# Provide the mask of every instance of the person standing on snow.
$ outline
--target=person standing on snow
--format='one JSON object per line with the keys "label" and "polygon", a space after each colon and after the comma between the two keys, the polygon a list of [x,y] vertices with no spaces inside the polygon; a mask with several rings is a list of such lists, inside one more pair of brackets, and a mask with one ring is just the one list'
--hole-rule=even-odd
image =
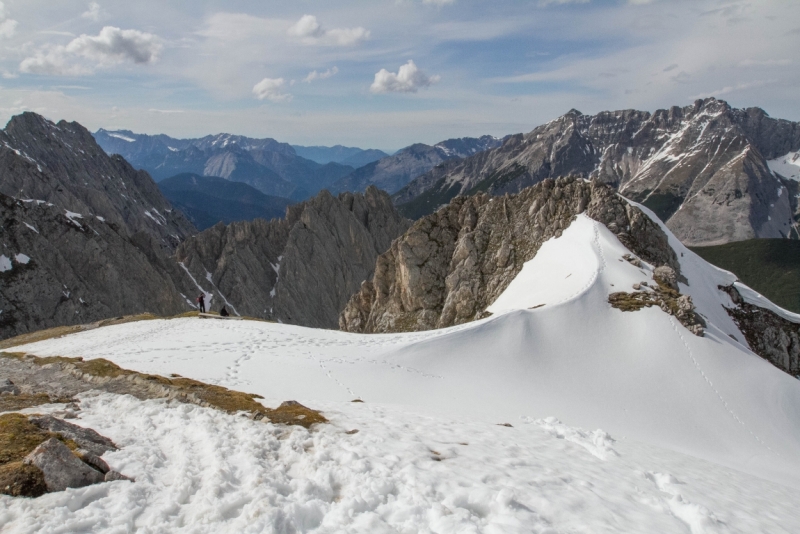
{"label": "person standing on snow", "polygon": [[199,295],[196,300],[197,302],[199,307],[200,313],[204,313],[206,312],[205,307],[205,301],[204,294]]}

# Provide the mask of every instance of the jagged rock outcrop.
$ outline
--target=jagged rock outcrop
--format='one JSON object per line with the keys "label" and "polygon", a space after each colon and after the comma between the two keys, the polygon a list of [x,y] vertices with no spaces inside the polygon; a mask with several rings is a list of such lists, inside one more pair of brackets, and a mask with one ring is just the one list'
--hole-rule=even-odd
{"label": "jagged rock outcrop", "polygon": [[181,296],[179,267],[166,255],[154,237],[142,232],[127,236],[122,228],[94,217],[68,216],[55,205],[39,202],[25,202],[0,194],[0,275],[0,339],[45,328],[91,322],[110,317],[148,312],[164,315],[173,315],[190,309]]}
{"label": "jagged rock outcrop", "polygon": [[78,123],[62,121],[56,124],[34,113],[26,112],[11,119],[4,131],[0,132],[0,193],[20,199],[31,199],[52,204],[64,215],[67,211],[108,224],[124,235],[131,236],[142,233],[155,239],[159,248],[170,254],[179,242],[196,231],[182,213],[173,210],[156,185],[147,173],[136,170],[120,156],[107,156],[88,131]]}
{"label": "jagged rock outcrop", "polygon": [[735,307],[725,308],[744,336],[751,350],[777,367],[794,376],[800,378],[800,324],[792,322],[767,309],[746,302],[734,285],[718,287],[729,295]]}
{"label": "jagged rock outcrop", "polygon": [[669,266],[680,276],[677,258],[662,229],[641,211],[618,196],[610,186],[573,177],[554,180],[548,179],[515,195],[495,197],[482,193],[469,197],[457,197],[447,206],[419,220],[383,254],[378,257],[373,279],[362,284],[361,290],[351,298],[339,319],[340,329],[353,332],[389,332],[422,330],[445,327],[478,319],[520,271],[524,263],[534,257],[544,241],[560,235],[580,212],[606,225],[632,251],[651,264]]}
{"label": "jagged rock outcrop", "polygon": [[759,237],[795,237],[796,184],[772,173],[766,162],[800,148],[800,123],[769,118],[761,108],[733,109],[724,101],[708,98],[682,108],[675,107],[653,113],[630,110],[584,115],[575,110],[528,133],[508,137],[501,147],[458,161],[446,162],[414,180],[393,197],[404,214],[415,217],[430,213],[456,196],[485,191],[496,195],[519,191],[546,178],[573,175],[599,180],[615,187],[624,195],[651,208],[685,244],[701,246]]}
{"label": "jagged rock outcrop", "polygon": [[[697,313],[691,296],[680,294],[677,274],[670,266],[662,265],[655,268],[653,272],[653,278],[657,284],[649,284],[645,281],[633,284],[634,292],[614,292],[609,295],[608,300],[612,307],[625,311],[637,311],[647,307],[656,306],[666,313],[674,317],[691,332],[698,336],[703,336],[706,324],[702,317]],[[622,258],[637,266],[641,266],[641,261],[627,254]]]}
{"label": "jagged rock outcrop", "polygon": [[227,226],[219,224],[185,241],[178,249],[177,258],[194,277],[203,290],[216,296],[212,307],[229,303],[228,309],[238,314],[315,327],[334,328],[338,325],[338,314],[363,281],[372,276],[377,256],[389,248],[393,240],[404,232],[411,223],[397,213],[386,193],[371,187],[363,194],[342,193],[336,198],[325,190],[309,201],[288,207],[286,219],[268,221],[260,220],[233,223]]}
{"label": "jagged rock outcrop", "polygon": [[133,169],[123,158],[107,156],[83,127],[75,123],[53,123],[33,113],[26,113],[12,119],[0,136],[0,272],[0,339],[43,328],[91,322],[110,317],[148,312],[164,315],[180,314],[190,308],[181,294],[184,274],[170,257],[178,243],[196,231],[182,213],[173,209],[147,174]]}

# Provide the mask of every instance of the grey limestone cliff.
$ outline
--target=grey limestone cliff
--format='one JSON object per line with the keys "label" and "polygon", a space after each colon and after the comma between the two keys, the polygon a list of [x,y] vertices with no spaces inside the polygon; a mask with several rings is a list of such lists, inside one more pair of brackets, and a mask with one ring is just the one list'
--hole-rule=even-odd
{"label": "grey limestone cliff", "polygon": [[288,207],[286,219],[260,220],[233,223],[227,226],[220,224],[188,239],[178,248],[177,259],[192,275],[203,290],[213,295],[212,306],[228,305],[233,313],[312,327],[336,328],[338,315],[348,299],[373,273],[377,256],[389,248],[393,240],[407,229],[410,223],[397,213],[386,193],[371,187],[363,194],[342,193],[336,198],[325,190],[309,201]]}
{"label": "grey limestone cliff", "polygon": [[766,162],[800,148],[800,124],[771,118],[760,108],[733,109],[724,101],[709,98],[685,107],[675,107],[653,113],[631,110],[605,112],[589,116],[574,110],[525,134],[511,136],[499,147],[462,160],[446,162],[414,180],[393,197],[403,213],[416,217],[433,211],[456,196],[485,191],[496,195],[519,191],[546,178],[571,175],[600,180],[613,186],[626,196],[651,208],[685,244],[710,245],[758,237],[795,237],[796,183],[786,180],[770,171]]}
{"label": "grey limestone cliff", "polygon": [[189,309],[181,293],[181,270],[169,259],[180,241],[196,230],[179,211],[173,210],[146,172],[136,171],[120,157],[108,157],[83,127],[76,123],[53,123],[34,113],[26,113],[12,119],[0,136],[0,314],[0,339],[48,327],[85,323],[115,316],[147,312],[168,316]]}
{"label": "grey limestone cliff", "polygon": [[455,199],[447,206],[419,220],[378,259],[373,280],[365,282],[344,308],[339,320],[340,328],[347,331],[369,333],[425,330],[445,327],[478,319],[520,271],[524,263],[534,257],[544,241],[562,233],[580,212],[608,226],[627,247],[649,263],[669,266],[680,275],[679,264],[664,232],[640,210],[619,197],[612,188],[599,182],[568,177],[555,180],[548,179],[517,194],[493,198],[484,193]]}

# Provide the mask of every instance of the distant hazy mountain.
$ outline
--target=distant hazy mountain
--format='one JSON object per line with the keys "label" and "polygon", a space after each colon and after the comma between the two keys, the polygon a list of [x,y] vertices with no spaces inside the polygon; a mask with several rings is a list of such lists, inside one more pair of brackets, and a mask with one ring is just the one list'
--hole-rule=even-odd
{"label": "distant hazy mountain", "polygon": [[353,171],[354,167],[334,162],[323,164],[299,156],[291,145],[271,139],[256,139],[227,134],[221,134],[195,139],[177,139],[162,135],[153,136],[133,133],[127,130],[111,131],[100,129],[94,135],[98,143],[108,154],[121,154],[135,167],[149,172],[156,181],[187,172],[200,175],[220,177],[232,181],[247,183],[267,195],[285,197],[299,200],[307,198]]}
{"label": "distant hazy mountain", "polygon": [[318,146],[306,146],[292,145],[297,155],[321,164],[332,163],[339,163],[357,168],[387,156],[388,154],[380,150],[372,149],[366,150],[359,148],[336,145],[332,147]]}
{"label": "distant hazy mountain", "polygon": [[499,139],[491,136],[484,136],[479,138],[450,139],[431,146],[423,144],[415,144],[405,148],[392,155],[388,156],[357,169],[350,174],[336,181],[331,187],[332,191],[363,191],[371,184],[390,193],[396,192],[416,177],[427,172],[436,166],[446,161],[468,157],[480,152],[499,146],[503,142]]}
{"label": "distant hazy mountain", "polygon": [[158,185],[165,197],[176,207],[186,214],[198,229],[203,230],[221,222],[228,224],[235,221],[245,221],[260,218],[268,220],[285,216],[286,207],[293,202],[286,198],[265,195],[251,186],[244,183],[231,181],[216,177],[185,173],[161,181]]}
{"label": "distant hazy mountain", "polygon": [[652,209],[684,243],[695,246],[712,245],[754,238],[797,236],[796,225],[798,182],[791,179],[796,159],[793,154],[800,150],[800,123],[771,118],[760,108],[733,109],[724,101],[708,98],[688,106],[650,112],[627,110],[586,115],[574,110],[525,134],[512,135],[499,147],[461,160],[449,161],[416,178],[393,197],[405,216],[417,217],[436,210],[456,196],[482,191],[497,195],[516,192],[547,178],[570,175],[600,180],[616,187],[621,194]]}

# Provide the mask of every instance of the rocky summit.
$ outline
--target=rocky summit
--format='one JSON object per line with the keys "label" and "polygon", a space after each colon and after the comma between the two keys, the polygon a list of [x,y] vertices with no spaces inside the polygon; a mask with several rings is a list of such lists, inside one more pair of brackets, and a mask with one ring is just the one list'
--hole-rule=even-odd
{"label": "rocky summit", "polygon": [[448,206],[419,220],[377,260],[374,278],[362,284],[361,290],[351,298],[339,319],[340,329],[353,332],[393,332],[423,330],[446,327],[485,317],[485,309],[504,291],[521,270],[524,263],[534,257],[544,241],[560,235],[580,212],[608,226],[629,249],[651,264],[668,266],[680,275],[678,260],[661,228],[640,210],[619,197],[612,188],[599,182],[568,177],[556,180],[548,179],[515,195],[495,197],[482,193],[469,197],[457,197]]}
{"label": "rocky summit", "polygon": [[708,98],[687,106],[649,112],[628,110],[586,115],[574,110],[528,133],[508,137],[501,147],[477,154],[464,160],[446,162],[412,181],[393,197],[402,212],[415,218],[433,211],[456,196],[485,191],[495,195],[519,191],[544,179],[572,175],[598,180],[616,188],[624,195],[651,208],[685,244],[701,246],[760,237],[796,237],[797,182],[770,170],[768,163],[800,149],[800,124],[771,118],[760,108],[734,109],[724,101]]}
{"label": "rocky summit", "polygon": [[393,240],[404,232],[412,223],[400,216],[394,208],[388,195],[372,186],[363,194],[342,193],[337,198],[323,190],[313,199],[288,207],[286,219],[268,221],[258,220],[217,225],[185,241],[177,250],[177,260],[196,282],[198,290],[210,296],[213,308],[227,305],[231,313],[314,327],[337,328],[339,314],[349,298],[373,273],[378,255],[389,248]]}
{"label": "rocky summit", "polygon": [[85,128],[76,123],[53,123],[34,113],[26,113],[12,119],[0,136],[0,294],[0,339],[49,327],[91,322],[110,317],[148,311],[162,315],[178,314],[188,308],[179,290],[181,271],[169,258],[178,244],[196,230],[182,213],[171,208],[147,173],[136,171],[120,156],[107,156]]}

